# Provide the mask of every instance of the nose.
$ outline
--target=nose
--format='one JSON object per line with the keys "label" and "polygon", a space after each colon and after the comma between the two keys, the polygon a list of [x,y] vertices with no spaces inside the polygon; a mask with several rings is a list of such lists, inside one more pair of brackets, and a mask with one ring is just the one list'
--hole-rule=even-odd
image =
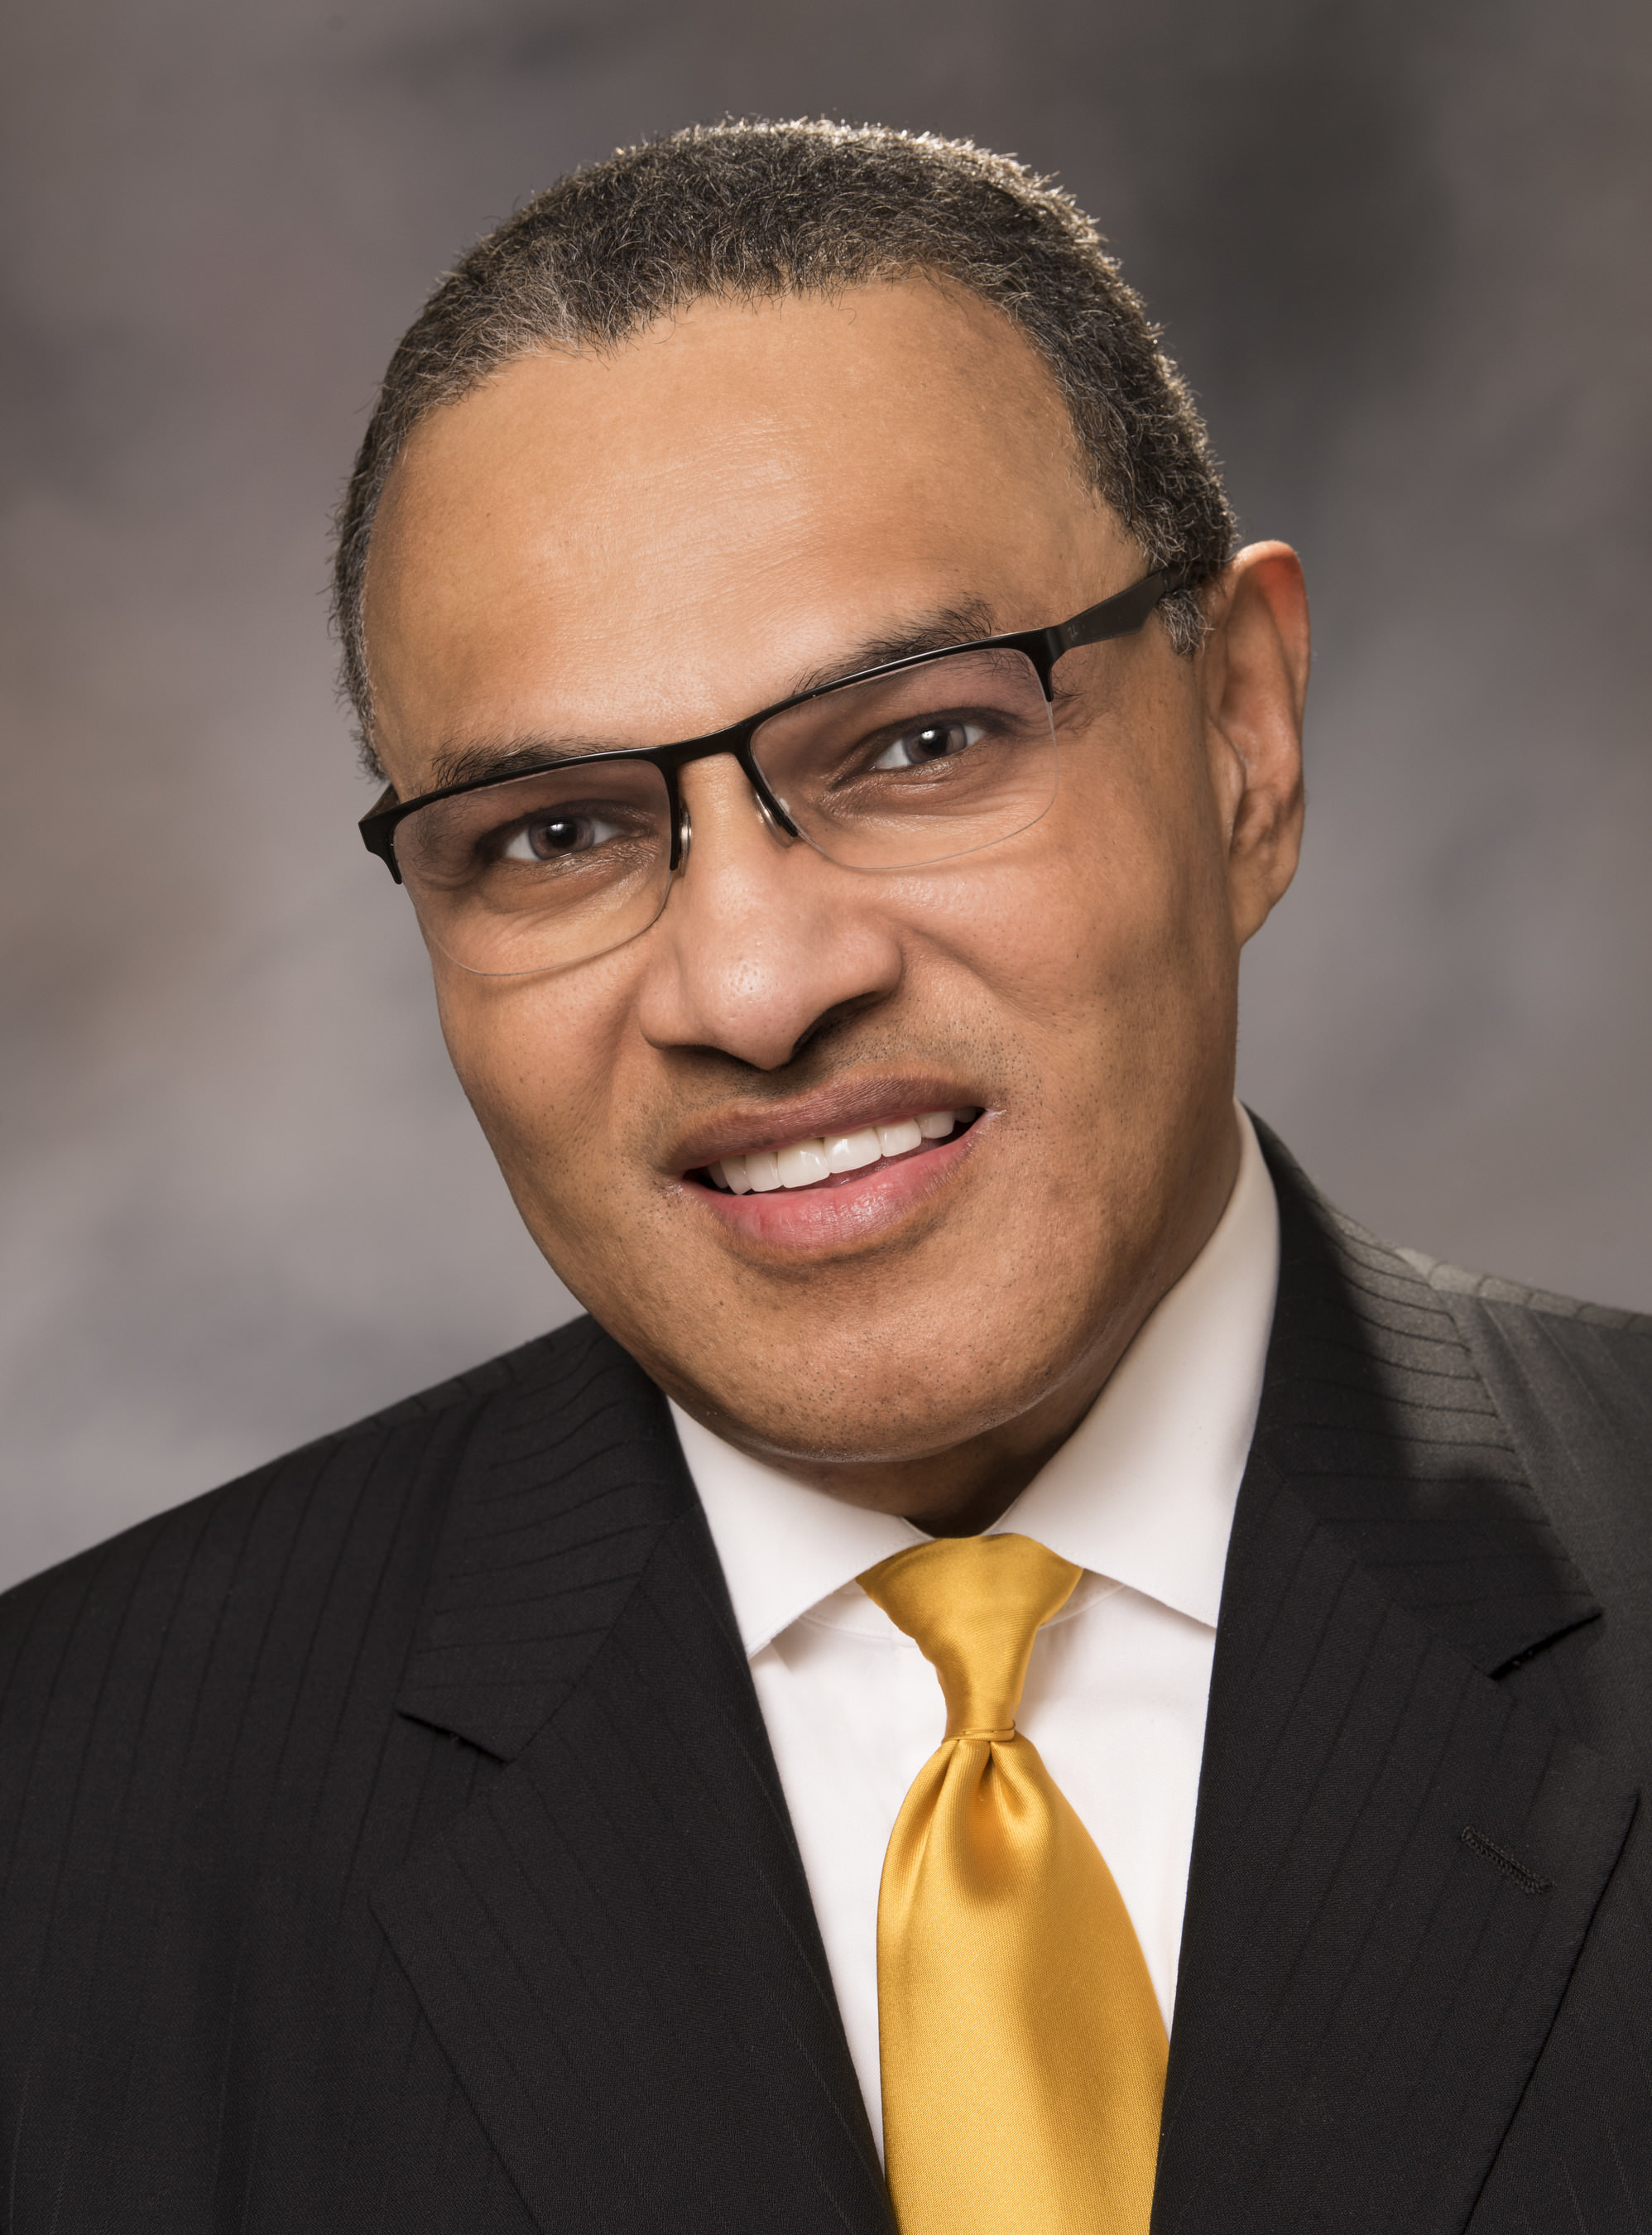
{"label": "nose", "polygon": [[719,755],[685,768],[681,783],[693,833],[686,862],[648,940],[649,955],[637,1012],[640,1030],[657,1048],[711,1048],[765,1072],[783,1066],[827,1017],[887,1000],[901,982],[902,945],[879,876],[831,865],[804,842],[788,840],[769,822],[733,756]]}

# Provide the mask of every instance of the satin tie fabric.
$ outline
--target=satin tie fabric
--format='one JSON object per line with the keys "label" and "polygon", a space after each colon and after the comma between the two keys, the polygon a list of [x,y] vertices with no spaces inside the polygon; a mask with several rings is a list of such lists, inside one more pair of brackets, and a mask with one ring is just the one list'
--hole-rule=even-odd
{"label": "satin tie fabric", "polygon": [[862,1575],[860,1584],[935,1666],[947,1705],[946,1739],[912,1785],[890,1838],[880,1888],[877,1939],[880,2051],[887,2178],[900,2235],[1146,2235],[1150,2212],[1167,2053],[1165,2031],[1135,1930],[1105,1860],[1030,1742],[1013,1728],[1036,1632],[1068,1599],[1083,1570],[1027,1537],[1009,1533],[935,1541],[902,1551]]}

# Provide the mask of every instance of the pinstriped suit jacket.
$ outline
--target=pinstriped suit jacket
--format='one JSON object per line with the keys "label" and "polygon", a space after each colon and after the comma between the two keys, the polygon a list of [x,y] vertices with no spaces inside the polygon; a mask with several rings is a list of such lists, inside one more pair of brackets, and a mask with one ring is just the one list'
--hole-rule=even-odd
{"label": "pinstriped suit jacket", "polygon": [[[147,1524],[0,1600],[0,2189],[11,2235],[656,2233],[890,2235],[890,2220],[794,1842],[712,1548],[658,1392],[587,1321]],[[1636,1799],[1652,1755],[1652,1322],[1484,1282],[1381,1247],[1328,1210],[1271,1142],[1284,1229],[1281,1298],[1253,1456],[1239,1503],[1217,1643],[1155,2211],[1155,2235],[1378,2234],[1627,2235],[1652,2223],[1652,1824]]]}

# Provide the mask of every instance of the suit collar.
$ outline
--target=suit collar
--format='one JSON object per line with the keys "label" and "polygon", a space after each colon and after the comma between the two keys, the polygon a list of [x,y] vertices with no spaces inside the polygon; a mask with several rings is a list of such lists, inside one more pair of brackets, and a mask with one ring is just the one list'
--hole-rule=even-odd
{"label": "suit collar", "polygon": [[1328,1209],[1267,1136],[1282,1216],[1282,1289],[1255,1445],[1239,1501],[1218,1629],[1166,2101],[1154,2232],[1343,2225],[1437,2235],[1464,2227],[1543,2044],[1636,1803],[1591,1753],[1524,1708],[1494,1678],[1597,1610],[1533,1494],[1521,1456],[1439,1299],[1411,1267]]}
{"label": "suit collar", "polygon": [[1598,1603],[1537,1498],[1524,1458],[1479,1373],[1446,1301],[1411,1264],[1325,1203],[1268,1128],[1257,1124],[1281,1205],[1281,1280],[1252,1456],[1270,1465],[1379,1588],[1447,1640],[1478,1669],[1491,1675],[1600,1612]]}
{"label": "suit collar", "polygon": [[572,1694],[621,1614],[665,1532],[698,1509],[661,1393],[627,1355],[588,1319],[514,1355],[507,1383],[486,1408],[457,1472],[426,1596],[423,1627],[409,1662],[397,1705],[404,1715],[461,1737],[501,1760],[514,1760]]}

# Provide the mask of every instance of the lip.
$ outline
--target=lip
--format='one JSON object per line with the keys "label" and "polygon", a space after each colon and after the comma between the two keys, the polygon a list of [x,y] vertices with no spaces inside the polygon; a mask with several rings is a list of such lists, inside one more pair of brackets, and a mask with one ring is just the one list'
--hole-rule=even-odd
{"label": "lip", "polygon": [[843,1084],[810,1095],[745,1111],[729,1111],[676,1143],[667,1165],[678,1180],[724,1157],[829,1134],[854,1131],[873,1124],[894,1124],[937,1110],[985,1107],[983,1098],[964,1083],[934,1076],[903,1075]]}
{"label": "lip", "polygon": [[[698,1185],[685,1187],[738,1244],[790,1255],[831,1250],[880,1236],[907,1216],[924,1198],[947,1183],[978,1148],[990,1114],[985,1111],[967,1131],[861,1173],[843,1174],[815,1187],[736,1196]],[[767,1140],[798,1137],[769,1133]],[[755,1135],[750,1145],[765,1144]]]}

